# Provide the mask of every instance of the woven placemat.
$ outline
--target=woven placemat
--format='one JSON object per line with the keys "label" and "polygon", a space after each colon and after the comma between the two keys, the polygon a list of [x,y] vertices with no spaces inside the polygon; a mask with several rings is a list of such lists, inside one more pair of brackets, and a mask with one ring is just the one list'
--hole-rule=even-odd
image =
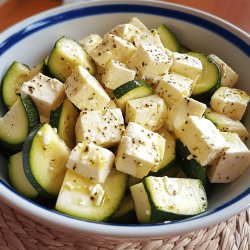
{"label": "woven placemat", "polygon": [[121,240],[104,239],[99,237],[70,234],[63,233],[36,222],[5,205],[0,202],[0,250],[10,250],[14,249],[23,250],[30,250],[37,249],[46,250],[50,249],[71,250],[101,250],[112,249],[121,250],[125,249],[162,250],[177,250],[188,249],[186,250],[196,249],[201,250],[205,249],[212,250],[220,249],[231,250],[246,250],[250,249],[250,209],[226,221],[214,226],[194,232],[161,240],[129,241],[125,239]]}

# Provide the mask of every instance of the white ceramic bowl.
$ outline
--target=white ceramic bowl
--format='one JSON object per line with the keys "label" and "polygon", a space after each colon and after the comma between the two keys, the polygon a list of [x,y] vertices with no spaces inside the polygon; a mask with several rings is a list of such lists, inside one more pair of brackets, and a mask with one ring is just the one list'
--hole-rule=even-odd
{"label": "white ceramic bowl", "polygon": [[[27,19],[7,30],[0,35],[0,78],[2,78],[9,65],[15,60],[34,66],[49,53],[55,41],[63,35],[67,35],[76,39],[80,39],[92,33],[104,34],[117,24],[125,22],[131,17],[138,16],[149,28],[154,28],[164,23],[174,30],[182,44],[197,51],[216,54],[223,59],[239,73],[240,80],[237,86],[250,93],[250,72],[249,68],[250,62],[250,39],[249,35],[226,22],[215,17],[196,10],[172,4],[158,2],[142,1],[125,2],[119,1],[93,1],[59,7]],[[38,221],[62,230],[116,237],[136,237],[159,238],[172,235],[177,235],[209,226],[223,221],[249,207],[250,199],[250,190],[249,186],[250,170],[237,180],[231,184],[216,187],[209,201],[208,211],[201,215],[185,220],[172,222],[167,224],[127,226],[88,222],[63,215],[33,202],[16,193],[10,186],[7,179],[7,162],[0,154],[0,198],[10,206],[21,211],[28,216]],[[249,107],[243,121],[250,132],[250,108]],[[0,112],[3,116],[3,108],[0,106]],[[247,144],[250,148],[250,139]]]}

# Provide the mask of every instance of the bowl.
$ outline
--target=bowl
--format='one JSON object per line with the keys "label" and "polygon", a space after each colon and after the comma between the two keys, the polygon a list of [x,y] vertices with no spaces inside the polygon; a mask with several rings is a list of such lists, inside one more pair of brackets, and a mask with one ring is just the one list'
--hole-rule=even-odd
{"label": "bowl", "polygon": [[[181,43],[194,50],[209,54],[213,53],[219,56],[239,73],[240,79],[236,86],[250,93],[250,72],[248,68],[250,64],[250,36],[246,33],[229,23],[209,14],[190,8],[174,4],[149,1],[135,1],[131,2],[121,1],[88,1],[59,7],[39,14],[25,20],[4,31],[0,36],[0,75],[1,79],[11,63],[16,60],[31,66],[35,65],[48,54],[57,39],[65,35],[79,40],[92,33],[104,34],[117,24],[126,22],[132,17],[137,16],[150,28],[154,28],[163,23],[167,24],[176,34]],[[48,226],[72,233],[83,233],[91,235],[101,235],[105,237],[125,238],[145,238],[150,239],[182,234],[216,224],[233,216],[248,208],[250,204],[250,189],[249,185],[250,175],[250,168],[246,173],[231,184],[216,186],[210,199],[207,212],[189,219],[149,225],[117,225],[105,223],[90,222],[70,217],[59,213],[24,197],[16,192],[9,184],[7,176],[7,160],[1,152],[0,157],[0,200],[31,218]],[[244,118],[244,123],[250,132],[250,108],[248,108]],[[4,114],[3,106],[0,106],[0,115]],[[246,143],[250,148],[250,139]]]}

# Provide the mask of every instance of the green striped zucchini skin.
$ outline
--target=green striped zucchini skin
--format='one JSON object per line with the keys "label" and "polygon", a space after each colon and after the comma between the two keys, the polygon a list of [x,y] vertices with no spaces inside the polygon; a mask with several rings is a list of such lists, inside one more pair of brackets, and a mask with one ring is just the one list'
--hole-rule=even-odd
{"label": "green striped zucchini skin", "polygon": [[198,79],[193,89],[191,97],[206,104],[209,104],[211,97],[214,93],[221,85],[221,74],[219,66],[208,56],[204,54],[195,52],[188,52],[187,54],[196,58],[200,59],[203,67],[203,69],[202,73]]}
{"label": "green striped zucchini skin", "polygon": [[[0,118],[0,126],[4,132],[2,134],[0,130],[0,148],[4,151],[17,152],[22,150],[23,144],[27,137],[30,131],[32,131],[35,126],[40,123],[40,116],[35,104],[30,97],[27,95],[19,98],[13,106],[13,109],[8,111],[7,115],[11,117],[7,119],[3,118],[5,117]],[[11,121],[16,121],[12,124]]]}
{"label": "green striped zucchini skin", "polygon": [[30,70],[29,66],[26,65],[16,61],[14,61],[10,66],[3,78],[0,88],[1,98],[4,105],[8,110],[12,107],[17,100],[19,96],[16,92],[21,84],[25,81],[29,79]]}
{"label": "green striped zucchini skin", "polygon": [[[70,152],[64,142],[60,140],[54,129],[48,124],[44,123],[45,124],[40,124],[31,131],[26,140],[23,147],[23,163],[24,171],[28,180],[41,196],[47,199],[55,199],[57,196],[60,190],[66,170],[66,165]],[[50,140],[47,144],[46,140]]]}
{"label": "green striped zucchini skin", "polygon": [[173,52],[179,52],[180,50],[180,45],[176,36],[168,27],[163,24],[161,24],[157,30],[161,41],[164,47],[168,49]]}
{"label": "green striped zucchini skin", "polygon": [[[165,221],[171,221],[176,220],[185,219],[206,211],[207,207],[207,199],[205,191],[201,181],[200,180],[182,179],[176,178],[180,181],[188,181],[190,182],[195,181],[199,183],[199,187],[200,191],[204,197],[204,201],[202,198],[202,207],[199,207],[200,211],[196,211],[198,212],[194,214],[188,214],[180,213],[178,210],[175,212],[168,211],[168,209],[164,210],[164,208],[158,207],[157,202],[155,202],[153,196],[152,198],[152,194],[155,190],[150,184],[149,178],[144,178],[143,183],[144,187],[148,196],[148,198],[150,205],[151,210],[150,213],[150,223],[157,223]],[[161,177],[157,177],[155,178],[159,178]],[[181,194],[184,195],[184,194],[185,193]]]}

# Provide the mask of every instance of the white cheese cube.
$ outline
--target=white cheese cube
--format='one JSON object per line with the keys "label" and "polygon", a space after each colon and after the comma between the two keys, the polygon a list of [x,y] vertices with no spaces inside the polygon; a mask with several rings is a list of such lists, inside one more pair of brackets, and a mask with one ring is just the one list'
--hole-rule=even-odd
{"label": "white cheese cube", "polygon": [[101,43],[96,47],[92,50],[90,51],[90,55],[96,63],[103,67],[106,67],[109,62],[113,59],[114,60],[121,61],[121,62],[126,64],[130,58],[134,53],[136,51],[136,47],[131,43],[117,36],[111,34],[107,34],[103,39],[102,43]]}
{"label": "white cheese cube", "polygon": [[110,99],[108,95],[97,80],[84,68],[81,66],[77,66],[73,71],[66,81],[64,85],[66,94],[68,98],[75,106],[81,110],[101,110],[109,104]]}
{"label": "white cheese cube", "polygon": [[102,83],[105,84],[106,87],[113,90],[114,89],[125,83],[134,79],[137,71],[129,69],[126,65],[118,61],[111,60],[109,64],[108,64],[102,77]]}
{"label": "white cheese cube", "polygon": [[50,117],[50,112],[55,109],[60,105],[63,100],[65,96],[64,86],[61,82],[54,78],[51,78],[46,76],[41,73],[38,73],[38,74],[28,81],[25,82],[20,86],[19,91],[22,95],[28,95],[31,97],[35,104],[38,110],[40,115],[46,118]]}
{"label": "white cheese cube", "polygon": [[129,20],[129,24],[131,24],[137,28],[142,31],[144,31],[148,32],[149,30],[142,21],[141,21],[136,17],[134,17]]}
{"label": "white cheese cube", "polygon": [[241,90],[234,88],[225,87],[221,87],[212,95],[210,103],[212,109],[219,113],[223,114],[235,120],[241,120],[244,114],[247,107],[248,102],[250,101],[250,97],[247,93],[242,90]]}
{"label": "white cheese cube", "polygon": [[141,43],[145,43],[153,45],[163,50],[164,50],[164,47],[161,41],[158,33],[157,30],[153,29],[151,30],[146,32],[142,32],[135,35],[133,39],[133,43],[137,48]]}
{"label": "white cheese cube", "polygon": [[96,67],[96,71],[94,76],[99,83],[102,83],[102,75],[104,74],[105,70],[105,68],[97,64]]}
{"label": "white cheese cube", "polygon": [[89,53],[102,42],[102,38],[97,34],[92,34],[83,39],[78,42],[83,46],[83,48],[87,51],[85,52]]}
{"label": "white cheese cube", "polygon": [[222,135],[229,144],[229,149],[226,150],[224,154],[220,157],[218,161],[209,166],[207,174],[209,179],[211,183],[228,183],[233,181],[245,173],[246,169],[250,166],[250,151],[241,140],[238,135],[239,134],[227,132],[222,132]]}
{"label": "white cheese cube", "polygon": [[179,74],[173,73],[166,75],[163,76],[158,85],[155,91],[155,93],[162,97],[168,107],[185,96],[190,97],[193,86],[194,81],[191,79]]}
{"label": "white cheese cube", "polygon": [[131,175],[138,178],[142,178],[146,176],[152,169],[157,168],[162,160],[164,155],[165,145],[165,140],[162,136],[147,129],[136,123],[130,122],[127,127],[124,135],[121,140],[119,144],[115,161],[116,168],[120,171]]}
{"label": "white cheese cube", "polygon": [[172,105],[168,107],[167,112],[167,116],[166,123],[165,123],[167,127],[170,131],[176,131],[176,133],[178,133],[178,129],[184,124],[190,115],[195,116],[202,117],[206,109],[206,105],[205,104],[188,97],[183,97],[178,101],[176,102]]}
{"label": "white cheese cube", "polygon": [[141,30],[137,28],[133,25],[129,23],[125,24],[122,24],[118,25],[112,29],[109,33],[117,36],[132,43],[133,43],[134,39],[134,37],[140,33],[141,33]]}
{"label": "white cheese cube", "polygon": [[129,66],[134,69],[138,70],[142,77],[161,76],[168,73],[168,71],[172,63],[172,60],[170,56],[163,50],[153,45],[145,43],[138,45],[137,51],[134,54],[129,61]]}
{"label": "white cheese cube", "polygon": [[113,109],[108,109],[100,111],[85,111],[81,112],[76,124],[75,130],[76,134],[76,142],[92,142],[99,146],[106,147],[110,147],[118,144],[125,129],[124,126],[124,122],[121,110],[117,108]]}
{"label": "white cheese cube", "polygon": [[205,118],[201,118],[197,116],[189,116],[185,123],[178,129],[178,136],[181,141],[186,145],[188,149],[196,160],[203,166],[207,165],[214,161],[217,158],[222,155],[227,148],[228,148],[228,144],[220,132],[211,121]]}
{"label": "white cheese cube", "polygon": [[229,87],[233,87],[236,83],[237,82],[239,77],[237,73],[231,68],[221,59],[217,56],[213,54],[210,54],[209,57],[216,62],[217,65],[219,66],[221,75],[221,85],[224,86]]}
{"label": "white cheese cube", "polygon": [[66,167],[74,171],[80,175],[100,183],[104,183],[110,171],[114,164],[115,157],[113,153],[109,150],[96,145],[92,143],[86,144],[88,143],[78,143],[72,151],[71,151]]}
{"label": "white cheese cube", "polygon": [[166,118],[166,106],[163,99],[158,96],[154,94],[149,96],[135,99],[131,100],[128,100],[126,106],[126,115],[125,117],[126,123],[133,122],[137,123],[146,128],[150,130],[154,131],[158,129],[163,125]]}
{"label": "white cheese cube", "polygon": [[189,78],[190,78],[196,82],[199,76],[202,72],[202,68],[203,69],[201,61],[197,58],[189,55],[183,54],[176,52],[174,52],[173,55],[173,63],[170,69],[171,71],[185,76]]}

